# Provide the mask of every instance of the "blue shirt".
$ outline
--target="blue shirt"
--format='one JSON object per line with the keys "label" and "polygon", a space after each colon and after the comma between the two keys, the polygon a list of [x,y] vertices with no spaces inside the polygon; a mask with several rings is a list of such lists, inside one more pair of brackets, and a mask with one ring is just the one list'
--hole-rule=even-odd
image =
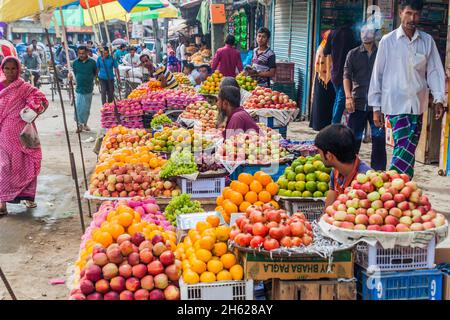
{"label": "blue shirt", "polygon": [[[118,67],[118,62],[110,56],[109,55],[106,59],[102,57],[99,57],[96,63],[99,71],[99,79],[106,80],[114,80],[115,76],[114,75],[114,70],[112,69],[117,69]],[[105,64],[108,72],[108,74],[106,73]]]}
{"label": "blue shirt", "polygon": [[114,53],[114,59],[119,62],[117,63],[122,63],[122,60],[128,52],[126,51],[121,51],[120,49],[118,50]]}
{"label": "blue shirt", "polygon": [[[358,169],[358,173],[365,173],[371,169],[365,162],[361,160]],[[330,174],[330,182],[329,184],[330,190],[334,190],[334,170],[333,168]],[[338,177],[338,181],[339,185],[344,186],[345,182],[344,178],[340,175]]]}

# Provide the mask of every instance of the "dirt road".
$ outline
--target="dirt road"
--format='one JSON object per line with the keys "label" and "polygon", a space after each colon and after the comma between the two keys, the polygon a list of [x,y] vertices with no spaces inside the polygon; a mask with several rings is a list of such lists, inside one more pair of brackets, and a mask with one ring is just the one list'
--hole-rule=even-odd
{"label": "dirt road", "polygon": [[[27,210],[22,205],[7,205],[10,212],[8,217],[0,219],[0,265],[19,299],[67,299],[71,282],[72,265],[76,261],[80,243],[81,231],[74,186],[71,176],[68,153],[65,137],[60,104],[56,99],[50,106],[47,112],[37,122],[43,149],[43,159],[41,175],[38,180],[37,209]],[[430,197],[433,205],[441,212],[450,217],[450,179],[438,176],[436,166],[427,166],[418,164],[416,180]],[[67,93],[63,93],[65,99],[71,142],[77,165],[80,189],[84,192],[78,142],[73,117],[73,108],[68,105]],[[82,133],[82,140],[94,139],[100,127],[100,100],[98,93],[94,96],[90,122],[92,133]],[[308,129],[306,123],[293,123],[290,128],[290,134],[297,139],[312,139],[315,133]],[[82,142],[89,176],[95,165],[96,156],[92,151],[94,142]],[[11,299],[0,281],[0,299]],[[86,202],[82,201],[86,226],[90,222]],[[364,160],[369,158],[369,145],[364,144],[362,153]],[[67,284],[52,285],[48,282],[54,279],[64,279]]]}

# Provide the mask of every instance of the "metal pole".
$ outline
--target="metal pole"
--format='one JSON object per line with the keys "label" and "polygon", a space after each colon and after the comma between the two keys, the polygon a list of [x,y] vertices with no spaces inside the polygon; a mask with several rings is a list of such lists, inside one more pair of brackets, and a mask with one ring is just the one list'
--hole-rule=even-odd
{"label": "metal pole", "polygon": [[[62,28],[62,34],[63,40],[66,44],[65,49],[69,75],[73,71],[70,63],[70,59],[68,47],[67,42],[67,37],[62,9],[60,6],[60,12]],[[77,130],[77,133],[81,158],[83,174],[86,192],[90,189],[87,181],[87,178],[85,162],[81,139],[81,134],[79,130]],[[79,125],[75,95],[74,85],[73,84],[73,80],[69,78],[69,84],[74,103],[73,102],[76,122],[77,124],[77,129]],[[91,209],[90,200],[87,200],[88,205],[89,217],[92,217],[92,213]]]}
{"label": "metal pole", "polygon": [[[80,192],[78,184],[77,171],[74,158],[74,155],[72,151],[67,122],[64,104],[60,85],[59,80],[56,73],[56,69],[55,68],[54,76],[54,80],[56,84],[57,90],[59,95],[62,112],[65,132],[70,161],[72,177],[74,181],[75,185],[75,189],[78,203],[78,207],[80,218],[81,224],[83,235],[85,231],[84,219],[83,215],[81,199]],[[49,33],[47,28],[44,28],[49,48],[52,65],[56,66],[55,61],[54,55],[52,49],[52,45],[50,39]]]}
{"label": "metal pole", "polygon": [[110,40],[110,36],[108,30],[108,29],[104,12],[103,4],[102,0],[99,0],[100,7],[103,19],[105,29],[107,38],[108,44],[110,48],[111,53],[112,55],[112,45]]}
{"label": "metal pole", "polygon": [[[89,0],[87,0],[86,3],[87,10],[90,18],[95,36],[96,40],[99,41],[100,41],[100,39],[97,33],[96,25],[94,23],[92,15],[90,8]],[[100,32],[101,34],[101,29]]]}
{"label": "metal pole", "polygon": [[128,25],[129,22],[126,14],[125,18],[126,26],[126,30],[128,42],[130,42],[129,26]]}
{"label": "metal pole", "polygon": [[104,42],[102,33],[101,24],[99,21],[99,18],[97,13],[97,9],[95,7],[94,10],[96,17],[96,21],[98,22],[98,26],[100,35],[100,37],[102,44],[102,46]]}
{"label": "metal pole", "polygon": [[1,268],[0,266],[0,277],[2,280],[6,288],[12,299],[13,300],[17,300],[17,299],[8,281]]}

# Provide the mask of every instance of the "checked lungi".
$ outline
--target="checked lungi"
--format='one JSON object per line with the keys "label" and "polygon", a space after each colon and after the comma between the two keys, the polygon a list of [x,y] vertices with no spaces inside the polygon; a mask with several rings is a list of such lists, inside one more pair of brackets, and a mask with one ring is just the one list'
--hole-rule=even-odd
{"label": "checked lungi", "polygon": [[403,115],[388,116],[393,132],[394,145],[393,156],[390,170],[395,170],[400,173],[406,173],[411,179],[414,175],[415,154],[421,131],[422,125],[422,115],[402,114]]}

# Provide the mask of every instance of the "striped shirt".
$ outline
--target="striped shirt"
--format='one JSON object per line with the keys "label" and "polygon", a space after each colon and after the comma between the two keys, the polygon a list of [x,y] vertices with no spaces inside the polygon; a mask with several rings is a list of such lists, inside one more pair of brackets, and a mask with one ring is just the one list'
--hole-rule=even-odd
{"label": "striped shirt", "polygon": [[[266,72],[271,69],[276,68],[276,57],[274,52],[269,48],[261,54],[258,53],[258,47],[254,51],[252,62],[253,68],[258,72]],[[260,77],[256,79],[259,86],[268,87],[270,86],[270,78],[262,78]]]}
{"label": "striped shirt", "polygon": [[162,65],[157,68],[157,69],[154,73],[154,75],[157,79],[161,77],[163,77],[165,78],[167,83],[165,88],[172,89],[176,88],[178,87],[178,83],[176,79],[166,66]]}

